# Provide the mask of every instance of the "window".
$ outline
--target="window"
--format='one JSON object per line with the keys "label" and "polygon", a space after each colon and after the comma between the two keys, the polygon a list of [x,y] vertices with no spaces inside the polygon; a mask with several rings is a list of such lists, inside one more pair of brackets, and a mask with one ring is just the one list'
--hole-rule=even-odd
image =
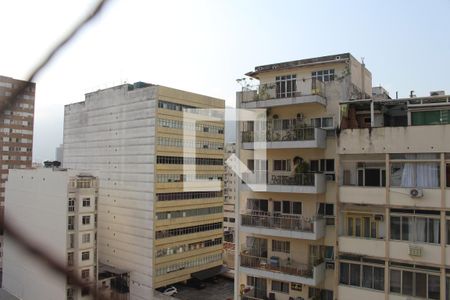
{"label": "window", "polygon": [[384,238],[384,223],[382,215],[358,214],[346,214],[346,228],[347,236],[352,236],[362,238]]}
{"label": "window", "polygon": [[81,290],[81,295],[82,297],[90,295],[90,291],[89,287],[83,287]]}
{"label": "window", "polygon": [[313,80],[316,79],[323,82],[333,81],[335,78],[335,70],[333,69],[329,69],[327,70],[315,71],[311,73],[311,76]]}
{"label": "window", "polygon": [[[439,162],[434,160],[439,159],[434,153],[427,153],[423,154],[406,154],[400,155],[401,159],[412,160],[421,160],[417,162],[412,161],[404,162],[393,162],[391,165],[391,186],[396,187],[404,187],[409,188],[413,187],[426,188],[439,188],[440,184],[440,171]],[[397,159],[397,157],[393,155],[392,159]]]}
{"label": "window", "polygon": [[90,204],[90,198],[83,198],[82,203],[83,207],[88,207],[92,206]]}
{"label": "window", "polygon": [[301,215],[302,213],[302,204],[301,202],[287,201],[274,201],[274,212],[276,213],[294,215]]}
{"label": "window", "polygon": [[352,263],[342,262],[340,265],[340,282],[341,284],[367,288],[377,290],[384,291],[384,267],[368,264]]}
{"label": "window", "polygon": [[69,253],[68,254],[68,266],[73,266],[74,264],[74,254],[75,253],[71,252]]}
{"label": "window", "polygon": [[291,164],[289,159],[287,160],[274,160],[273,163],[273,170],[276,171],[291,171]]}
{"label": "window", "polygon": [[224,193],[220,192],[180,192],[178,193],[160,193],[156,194],[157,198],[157,201],[162,201],[181,200],[201,199],[204,198],[213,198],[222,197]]}
{"label": "window", "polygon": [[86,251],[82,252],[82,261],[84,261],[89,260],[90,256],[90,252],[89,251]]}
{"label": "window", "polygon": [[190,234],[198,232],[204,232],[206,231],[222,229],[224,227],[223,226],[222,222],[217,222],[215,223],[203,224],[201,225],[185,227],[163,230],[156,231],[155,235],[156,239],[168,238],[169,237],[183,235]]}
{"label": "window", "polygon": [[280,281],[272,280],[272,291],[280,292],[285,293],[289,293],[289,283]]}
{"label": "window", "polygon": [[82,224],[85,225],[91,224],[90,223],[90,221],[91,217],[89,216],[82,216]]}
{"label": "window", "polygon": [[68,203],[68,210],[69,212],[73,212],[75,209],[75,198],[69,198]]}
{"label": "window", "polygon": [[319,203],[318,210],[318,215],[323,216],[334,216],[334,204],[332,203]]}
{"label": "window", "polygon": [[88,269],[84,269],[82,270],[81,271],[81,278],[87,280],[85,279],[89,279],[90,274],[90,270]]}
{"label": "window", "polygon": [[247,200],[247,209],[251,211],[252,211],[252,213],[264,212],[268,212],[268,200],[266,199],[254,199],[250,198],[248,199]]}
{"label": "window", "polygon": [[393,214],[391,217],[391,240],[400,240],[414,242],[435,243],[440,243],[440,220],[438,216],[434,217],[429,217],[417,215],[397,215]]}
{"label": "window", "polygon": [[431,125],[450,124],[450,110],[437,110],[433,111],[429,111],[413,112],[411,114],[411,125]]}
{"label": "window", "polygon": [[[276,76],[276,98],[279,98],[294,97],[297,90],[296,81],[296,75],[287,75],[283,76]],[[263,86],[261,86],[262,90]]]}
{"label": "window", "polygon": [[68,230],[74,230],[75,216],[68,216]]}
{"label": "window", "polygon": [[311,126],[315,128],[332,129],[334,129],[334,124],[333,117],[322,117],[318,118],[311,118]]}
{"label": "window", "polygon": [[82,234],[82,243],[90,243],[90,233],[85,233],[87,234]]}
{"label": "window", "polygon": [[288,241],[286,241],[272,240],[272,251],[277,252],[290,253],[290,242]]}
{"label": "window", "polygon": [[[394,268],[390,270],[390,292],[404,295],[408,296],[417,297],[428,299],[440,299],[440,277],[439,273],[435,273],[421,271],[417,271],[413,268],[409,269],[400,269]],[[438,272],[438,270],[434,271]]]}

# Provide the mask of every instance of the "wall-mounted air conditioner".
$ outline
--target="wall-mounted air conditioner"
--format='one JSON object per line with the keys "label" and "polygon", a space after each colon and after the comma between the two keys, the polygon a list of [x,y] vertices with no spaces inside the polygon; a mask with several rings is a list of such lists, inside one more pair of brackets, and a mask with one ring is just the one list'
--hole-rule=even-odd
{"label": "wall-mounted air conditioner", "polygon": [[409,245],[409,255],[412,256],[421,257],[422,255],[422,247],[415,245]]}
{"label": "wall-mounted air conditioner", "polygon": [[421,189],[414,188],[410,190],[410,194],[411,198],[419,198],[423,197],[423,190]]}

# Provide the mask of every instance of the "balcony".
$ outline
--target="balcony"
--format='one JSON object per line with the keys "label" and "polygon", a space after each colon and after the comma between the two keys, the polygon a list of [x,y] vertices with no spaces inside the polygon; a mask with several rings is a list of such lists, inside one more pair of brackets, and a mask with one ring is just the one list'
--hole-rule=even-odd
{"label": "balcony", "polygon": [[314,103],[326,106],[325,90],[325,86],[323,82],[313,79],[301,79],[289,81],[286,86],[286,82],[269,82],[254,86],[245,87],[242,91],[237,93],[237,97],[240,108],[245,108],[249,109],[301,104]]}
{"label": "balcony", "polygon": [[242,143],[243,149],[277,149],[300,148],[326,148],[326,132],[324,129],[311,127],[292,127],[287,129],[273,130],[270,129],[265,132],[246,131],[242,132]]}
{"label": "balcony", "polygon": [[287,216],[259,215],[249,213],[247,214],[241,214],[241,229],[243,232],[263,235],[277,236],[287,238],[292,238],[310,240],[317,240],[325,236],[325,220],[320,218],[309,218],[290,216],[292,215]]}
{"label": "balcony", "polygon": [[294,261],[289,259],[285,260],[273,257],[270,259],[264,257],[254,256],[252,255],[252,250],[242,250],[240,257],[240,264],[242,273],[252,274],[252,276],[270,278],[275,280],[305,284],[311,286],[316,286],[324,280],[325,270],[325,264],[323,261],[319,261],[314,266],[300,263]]}
{"label": "balcony", "polygon": [[243,173],[243,179],[246,183],[244,187],[256,192],[265,192],[288,193],[304,193],[313,194],[324,193],[326,189],[326,181],[325,174],[319,173],[301,173],[293,175],[276,175],[261,171],[260,172],[250,173]]}

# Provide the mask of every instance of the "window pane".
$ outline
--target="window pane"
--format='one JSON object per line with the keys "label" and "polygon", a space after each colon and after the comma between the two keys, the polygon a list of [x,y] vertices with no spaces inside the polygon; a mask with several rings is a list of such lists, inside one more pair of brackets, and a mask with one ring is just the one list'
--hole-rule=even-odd
{"label": "window pane", "polygon": [[401,271],[395,270],[391,270],[390,273],[390,291],[394,293],[400,293],[401,291]]}
{"label": "window pane", "polygon": [[402,290],[402,294],[405,295],[413,295],[413,272],[407,271],[403,271]]}
{"label": "window pane", "polygon": [[303,213],[301,211],[301,202],[293,202],[293,214],[299,214]]}
{"label": "window pane", "polygon": [[370,230],[371,226],[370,217],[365,217],[363,218],[364,226],[364,237],[366,238],[370,238],[370,233],[371,235]]}
{"label": "window pane", "polygon": [[340,283],[348,285],[349,283],[349,264],[347,263],[341,263],[340,266]]}
{"label": "window pane", "polygon": [[368,288],[372,288],[373,284],[373,267],[371,266],[365,266],[364,264],[363,269],[363,277],[362,286]]}
{"label": "window pane", "polygon": [[384,268],[382,268],[374,267],[374,289],[380,290],[384,291]]}
{"label": "window pane", "polygon": [[394,216],[392,216],[391,219],[391,239],[396,240],[400,240],[400,217]]}
{"label": "window pane", "polygon": [[347,223],[347,227],[348,233],[347,231],[348,236],[353,236],[353,218],[348,218]]}
{"label": "window pane", "polygon": [[350,264],[350,285],[356,286],[360,286],[361,285],[360,281],[361,277],[360,279],[361,266],[356,264]]}
{"label": "window pane", "polygon": [[355,236],[360,237],[361,237],[361,218],[355,218]]}
{"label": "window pane", "polygon": [[427,294],[426,288],[427,282],[426,274],[420,273],[415,273],[416,276],[415,281],[415,296],[425,298]]}
{"label": "window pane", "polygon": [[402,222],[401,226],[402,230],[402,240],[407,240],[412,241],[413,225],[412,221],[412,217],[408,217],[402,216]]}
{"label": "window pane", "polygon": [[433,299],[440,299],[440,277],[438,276],[432,275],[428,275],[428,298]]}
{"label": "window pane", "polygon": [[428,242],[433,243],[440,243],[440,220],[436,219],[428,219]]}
{"label": "window pane", "polygon": [[283,213],[288,214],[292,213],[291,212],[290,207],[291,202],[289,201],[283,201]]}
{"label": "window pane", "polygon": [[416,241],[421,242],[427,242],[427,220],[426,218],[422,218],[416,217]]}

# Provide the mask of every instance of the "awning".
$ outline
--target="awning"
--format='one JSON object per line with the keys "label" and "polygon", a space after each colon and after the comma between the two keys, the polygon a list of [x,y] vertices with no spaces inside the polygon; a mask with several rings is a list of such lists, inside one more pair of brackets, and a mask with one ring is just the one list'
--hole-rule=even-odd
{"label": "awning", "polygon": [[197,272],[191,274],[191,277],[201,280],[205,280],[209,278],[213,277],[226,272],[228,271],[228,268],[222,265],[220,265],[215,267],[204,270]]}

